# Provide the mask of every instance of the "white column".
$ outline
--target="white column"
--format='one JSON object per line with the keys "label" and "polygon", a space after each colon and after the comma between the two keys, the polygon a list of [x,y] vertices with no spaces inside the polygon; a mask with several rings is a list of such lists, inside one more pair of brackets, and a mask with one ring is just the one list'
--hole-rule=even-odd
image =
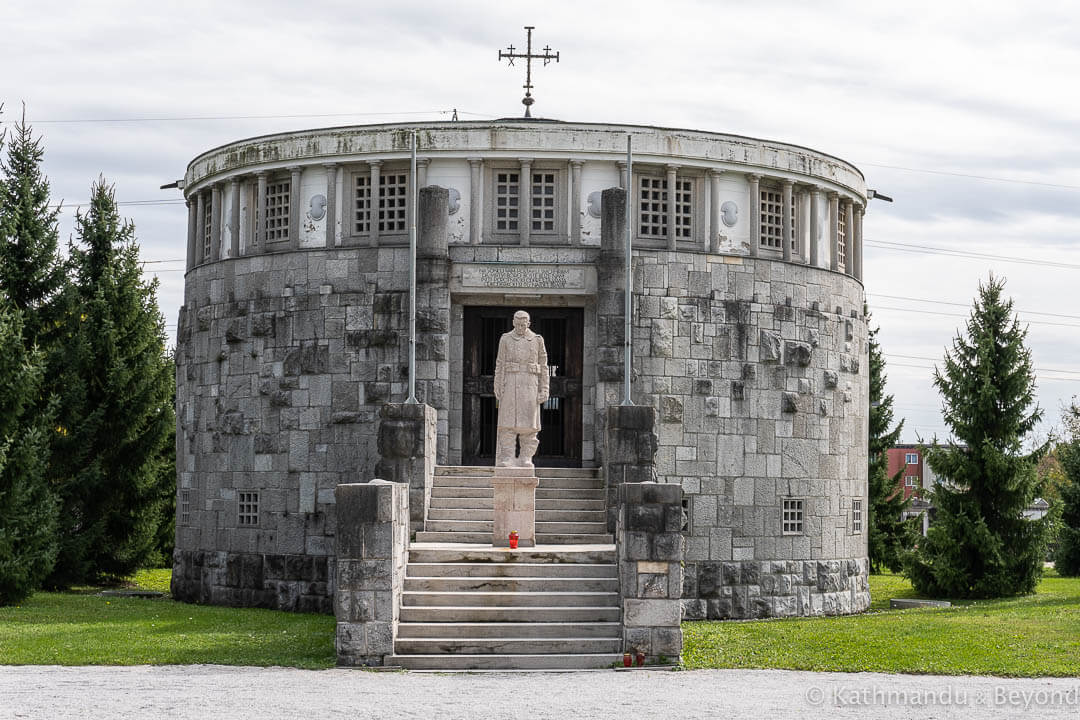
{"label": "white column", "polygon": [[289,229],[288,243],[289,247],[294,249],[299,247],[300,235],[300,200],[301,196],[300,191],[301,168],[296,166],[288,168],[290,172],[290,206]]}
{"label": "white column", "polygon": [[571,205],[570,209],[571,217],[569,241],[571,245],[579,245],[581,241],[581,180],[583,161],[571,160],[570,165],[571,187]]}
{"label": "white column", "polygon": [[429,158],[417,158],[417,180],[418,184],[417,191],[421,188],[428,186],[427,177],[427,173],[430,160]]}
{"label": "white column", "polygon": [[793,228],[792,201],[793,183],[789,180],[781,180],[782,194],[782,233],[781,244],[783,260],[789,262],[792,260],[792,244]]}
{"label": "white column", "polygon": [[257,183],[256,211],[254,237],[254,244],[257,252],[265,252],[266,205],[267,177],[267,173],[263,171],[256,173]]}
{"label": "white column", "polygon": [[750,257],[757,257],[759,253],[760,237],[760,182],[761,176],[756,174],[748,174],[747,176],[749,187],[749,211],[750,233]]}
{"label": "white column", "polygon": [[820,205],[822,197],[822,188],[816,185],[811,188],[810,195],[810,207],[809,264],[815,267],[819,267],[820,261],[820,226],[821,222],[820,213]]}
{"label": "white column", "polygon": [[238,177],[233,177],[230,181],[230,220],[229,224],[230,240],[230,251],[229,256],[234,259],[240,256],[240,181]]}
{"label": "white column", "polygon": [[716,252],[719,248],[718,237],[721,231],[720,194],[720,178],[724,171],[718,170],[709,170],[709,215],[710,219],[709,228],[709,235],[704,248],[706,252]]}
{"label": "white column", "polygon": [[844,270],[846,274],[854,275],[854,249],[855,245],[854,240],[854,208],[852,200],[844,200],[845,226],[845,265]]}
{"label": "white column", "polygon": [[666,165],[667,201],[668,210],[667,215],[667,242],[669,250],[675,250],[677,246],[676,221],[677,210],[676,209],[676,190],[678,166],[674,165]]}
{"label": "white column", "polygon": [[191,270],[197,263],[198,254],[196,245],[198,221],[197,212],[197,203],[192,201],[190,197],[185,200],[188,211],[187,246],[187,270]]}
{"label": "white column", "polygon": [[798,191],[796,197],[797,216],[796,227],[796,248],[800,261],[805,264],[809,262],[809,256],[807,248],[807,236],[809,221],[809,191],[805,186],[801,186]]}
{"label": "white column", "polygon": [[218,260],[221,256],[221,230],[222,208],[222,194],[220,184],[214,184],[211,189],[211,243],[209,260]]}
{"label": "white column", "polygon": [[377,160],[369,161],[370,175],[370,210],[369,241],[370,247],[378,246],[379,242],[379,211],[380,189],[380,170],[382,161]]}
{"label": "white column", "polygon": [[830,240],[831,254],[830,269],[836,272],[839,268],[839,197],[837,192],[829,192],[827,196],[829,200],[830,233]]}
{"label": "white column", "polygon": [[519,222],[520,244],[523,248],[530,245],[531,216],[532,158],[521,158],[519,174]]}
{"label": "white column", "polygon": [[856,205],[854,215],[854,225],[852,251],[853,259],[854,277],[860,281],[863,281],[863,259],[864,255],[863,240],[863,219],[865,208],[861,203]]}
{"label": "white column", "polygon": [[326,190],[325,195],[326,199],[325,218],[325,246],[329,248],[336,246],[336,232],[338,221],[337,192],[337,177],[338,163],[325,163],[324,167],[326,172]]}
{"label": "white column", "polygon": [[625,190],[629,186],[626,177],[627,169],[627,165],[626,161],[616,161],[619,179],[619,187]]}
{"label": "white column", "polygon": [[470,244],[479,244],[481,240],[481,218],[482,202],[481,198],[482,170],[482,159],[477,157],[469,157],[468,161],[470,166],[470,217],[469,240]]}

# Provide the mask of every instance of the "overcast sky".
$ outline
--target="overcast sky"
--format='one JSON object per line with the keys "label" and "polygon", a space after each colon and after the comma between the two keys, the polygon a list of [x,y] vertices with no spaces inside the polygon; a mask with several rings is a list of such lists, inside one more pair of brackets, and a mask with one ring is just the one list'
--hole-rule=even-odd
{"label": "overcast sky", "polygon": [[313,127],[404,120],[445,120],[456,107],[464,120],[519,115],[523,71],[497,62],[497,50],[524,46],[524,25],[536,25],[534,44],[561,52],[561,62],[534,70],[535,115],[571,121],[635,123],[735,133],[804,145],[851,161],[865,173],[870,187],[895,198],[893,205],[872,200],[866,218],[865,285],[888,365],[888,391],[894,394],[906,441],[946,434],[930,369],[962,325],[978,286],[991,272],[1002,277],[1028,330],[1048,430],[1059,423],[1061,404],[1080,392],[1080,98],[1080,9],[1075,2],[718,2],[435,2],[350,0],[346,2],[59,2],[5,2],[0,60],[0,97],[9,123],[25,100],[28,118],[46,141],[45,167],[56,200],[64,199],[63,239],[71,234],[73,211],[99,173],[115,184],[120,202],[155,201],[121,208],[135,222],[143,256],[161,279],[159,300],[172,335],[182,297],[186,213],[177,193],[158,186],[181,177],[189,160],[206,149],[253,135]]}

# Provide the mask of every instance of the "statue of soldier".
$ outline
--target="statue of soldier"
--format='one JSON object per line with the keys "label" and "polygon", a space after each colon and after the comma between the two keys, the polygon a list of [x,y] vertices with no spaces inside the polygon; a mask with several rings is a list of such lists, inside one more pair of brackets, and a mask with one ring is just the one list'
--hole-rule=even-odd
{"label": "statue of soldier", "polygon": [[[526,311],[517,311],[513,319],[514,330],[501,335],[497,356],[493,389],[498,402],[496,466],[533,468],[532,459],[538,447],[538,433],[540,429],[540,406],[548,399],[549,385],[548,359],[543,338],[530,330],[530,317]],[[520,456],[515,459],[515,439],[520,440]]]}

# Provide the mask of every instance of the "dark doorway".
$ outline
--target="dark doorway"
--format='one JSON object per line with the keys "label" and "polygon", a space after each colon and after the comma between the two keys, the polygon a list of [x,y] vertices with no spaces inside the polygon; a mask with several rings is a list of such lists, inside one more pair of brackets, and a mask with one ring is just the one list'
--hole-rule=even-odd
{"label": "dark doorway", "polygon": [[540,445],[533,463],[543,467],[580,467],[582,436],[582,382],[583,308],[525,308],[513,307],[464,307],[464,360],[462,434],[462,462],[466,465],[494,465],[497,412],[493,388],[496,356],[501,335],[511,330],[513,313],[521,308],[530,313],[531,329],[544,338],[551,373],[549,399],[541,409]]}

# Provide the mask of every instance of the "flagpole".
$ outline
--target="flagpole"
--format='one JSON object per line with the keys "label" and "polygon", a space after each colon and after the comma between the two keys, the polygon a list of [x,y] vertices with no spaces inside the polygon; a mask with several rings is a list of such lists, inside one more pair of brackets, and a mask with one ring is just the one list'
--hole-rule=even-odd
{"label": "flagpole", "polygon": [[416,376],[416,297],[417,234],[416,223],[418,197],[417,182],[417,162],[416,157],[417,135],[414,129],[411,136],[410,194],[409,230],[409,347],[408,366],[408,395],[406,403],[417,404],[417,399],[415,394]]}
{"label": "flagpole", "polygon": [[633,288],[632,267],[632,210],[633,206],[632,157],[632,138],[628,133],[627,140],[627,166],[625,208],[625,276],[624,339],[624,393],[622,405],[633,405],[631,397],[632,337],[632,292]]}

